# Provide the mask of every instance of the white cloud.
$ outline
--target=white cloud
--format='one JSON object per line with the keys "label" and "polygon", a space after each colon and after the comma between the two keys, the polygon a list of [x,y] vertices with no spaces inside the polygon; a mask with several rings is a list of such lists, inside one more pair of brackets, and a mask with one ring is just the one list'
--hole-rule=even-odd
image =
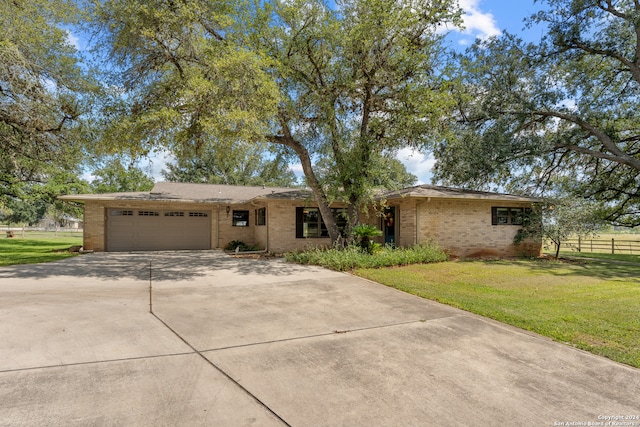
{"label": "white cloud", "polygon": [[577,112],[578,108],[577,103],[574,99],[563,99],[558,105],[558,107],[562,108],[566,108],[568,110],[572,112]]}
{"label": "white cloud", "polygon": [[56,81],[52,79],[46,78],[44,79],[41,80],[41,81],[43,85],[47,90],[51,92],[55,92],[56,91],[58,87]]}
{"label": "white cloud", "polygon": [[96,176],[91,173],[92,172],[84,171],[80,178],[89,182],[91,182],[96,179]]}
{"label": "white cloud", "polygon": [[66,40],[69,45],[73,46],[76,50],[80,50],[80,39],[68,30],[66,30],[67,35]]}
{"label": "white cloud", "polygon": [[290,170],[296,174],[296,176],[300,177],[304,176],[304,172],[301,163],[296,163],[294,164],[290,164],[289,166],[289,170]]}
{"label": "white cloud", "polygon": [[151,153],[145,158],[140,160],[140,167],[145,173],[153,178],[157,182],[165,180],[161,173],[163,169],[166,169],[166,165],[176,160],[168,150],[159,150]]}
{"label": "white cloud", "polygon": [[431,183],[432,171],[436,161],[431,155],[428,155],[411,148],[403,148],[398,151],[396,158],[402,162],[408,171],[418,177],[418,184]]}
{"label": "white cloud", "polygon": [[463,33],[465,34],[472,35],[477,38],[484,39],[501,34],[493,15],[482,11],[479,6],[480,0],[459,0],[459,5],[464,12],[463,17],[464,28]]}

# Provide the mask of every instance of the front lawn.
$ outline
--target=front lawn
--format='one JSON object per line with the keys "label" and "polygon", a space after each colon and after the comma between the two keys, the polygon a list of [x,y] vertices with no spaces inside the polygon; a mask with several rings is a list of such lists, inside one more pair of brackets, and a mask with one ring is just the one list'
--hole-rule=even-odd
{"label": "front lawn", "polygon": [[76,233],[75,237],[60,236],[56,237],[52,235],[44,236],[30,236],[26,233],[25,238],[18,237],[12,238],[0,238],[0,266],[49,262],[71,257],[78,254],[66,251],[69,247],[82,244],[82,234]]}
{"label": "front lawn", "polygon": [[518,260],[482,261],[478,260],[419,265],[391,268],[354,270],[355,274],[400,290],[456,307],[540,334],[614,360],[640,368],[640,267],[593,261],[567,263],[544,260]]}
{"label": "front lawn", "polygon": [[626,254],[618,253],[614,254],[608,253],[588,252],[566,251],[560,251],[560,257],[577,258],[593,258],[629,262],[634,262],[640,264],[640,254]]}

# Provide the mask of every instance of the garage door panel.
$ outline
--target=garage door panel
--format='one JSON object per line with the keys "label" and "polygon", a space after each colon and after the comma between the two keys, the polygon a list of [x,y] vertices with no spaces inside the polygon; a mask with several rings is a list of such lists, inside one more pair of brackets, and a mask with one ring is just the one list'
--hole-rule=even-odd
{"label": "garage door panel", "polygon": [[161,250],[210,249],[211,232],[210,213],[206,211],[191,212],[187,211],[124,210],[110,209],[107,214],[107,251]]}

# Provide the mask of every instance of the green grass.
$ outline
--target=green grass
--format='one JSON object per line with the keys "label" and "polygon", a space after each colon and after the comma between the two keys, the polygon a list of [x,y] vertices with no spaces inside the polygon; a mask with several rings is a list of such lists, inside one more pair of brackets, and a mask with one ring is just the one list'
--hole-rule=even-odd
{"label": "green grass", "polygon": [[64,251],[70,247],[82,244],[82,233],[75,233],[71,235],[64,235],[60,234],[56,237],[51,233],[42,233],[34,234],[27,232],[24,239],[19,233],[16,238],[0,238],[0,266],[49,262],[71,257],[77,255]]}
{"label": "green grass", "polygon": [[408,248],[379,248],[372,256],[356,246],[351,246],[341,250],[321,248],[311,249],[301,252],[291,252],[284,255],[289,262],[318,265],[338,271],[344,271],[359,268],[378,268],[392,266],[425,263],[446,261],[449,257],[434,244],[427,243]]}
{"label": "green grass", "polygon": [[[599,259],[620,261],[629,262],[635,262],[640,264],[640,254],[618,254],[604,253],[590,252],[564,251],[560,251],[560,257],[594,258]],[[556,255],[548,252],[545,253],[552,255]]]}
{"label": "green grass", "polygon": [[503,260],[499,261],[472,261],[417,265],[384,269],[361,269],[353,271],[358,275],[419,296],[437,301],[528,330],[635,367],[640,367],[640,267],[592,261],[568,263],[542,260]]}

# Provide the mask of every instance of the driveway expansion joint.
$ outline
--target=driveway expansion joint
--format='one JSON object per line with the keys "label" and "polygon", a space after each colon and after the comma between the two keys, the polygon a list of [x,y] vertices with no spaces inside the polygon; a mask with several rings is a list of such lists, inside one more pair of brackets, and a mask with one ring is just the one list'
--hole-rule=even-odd
{"label": "driveway expansion joint", "polygon": [[191,351],[189,352],[171,353],[154,355],[140,356],[124,358],[110,359],[92,361],[80,362],[64,363],[53,365],[36,366],[20,368],[0,370],[0,374],[24,371],[38,370],[58,368],[89,365],[98,364],[105,364],[117,362],[121,362],[141,360],[158,358],[189,355],[196,352]]}
{"label": "driveway expansion joint", "polygon": [[425,323],[446,318],[462,317],[467,315],[465,314],[455,314],[457,315],[444,316],[432,319],[420,319],[374,326],[342,330],[334,330],[330,332],[294,337],[272,340],[249,343],[201,350],[202,353],[220,351],[241,348],[279,343],[292,341],[296,341],[315,338],[331,336],[338,334],[343,334],[360,332],[373,330],[390,328],[405,325],[421,323]]}
{"label": "driveway expansion joint", "polygon": [[292,426],[288,423],[278,414],[265,403],[235,379],[205,356],[197,349],[176,331],[172,328],[163,320],[151,311],[151,315],[157,319],[157,320],[195,352],[200,357],[208,364],[214,368],[226,378],[238,387],[260,405],[285,425],[290,427]]}

